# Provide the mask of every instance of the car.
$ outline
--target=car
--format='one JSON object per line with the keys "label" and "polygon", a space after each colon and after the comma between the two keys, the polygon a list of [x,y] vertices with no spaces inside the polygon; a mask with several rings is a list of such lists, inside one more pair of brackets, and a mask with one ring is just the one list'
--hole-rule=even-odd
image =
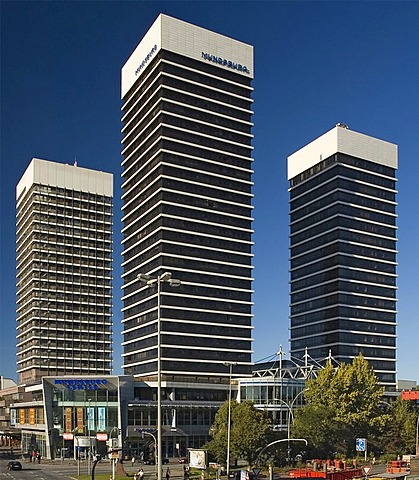
{"label": "car", "polygon": [[19,471],[17,470],[22,470],[22,464],[18,461],[11,461],[7,463],[7,468],[10,472],[10,470],[14,470]]}

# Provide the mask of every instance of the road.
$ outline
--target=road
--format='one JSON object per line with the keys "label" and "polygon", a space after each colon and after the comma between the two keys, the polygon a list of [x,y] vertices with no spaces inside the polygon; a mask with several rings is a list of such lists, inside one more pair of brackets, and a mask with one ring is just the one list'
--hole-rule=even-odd
{"label": "road", "polygon": [[[16,456],[13,457],[1,455],[0,458],[0,479],[5,479],[24,480],[28,479],[45,480],[64,480],[77,479],[78,466],[75,461],[66,459],[62,463],[59,459],[53,462],[43,461],[39,464],[35,464],[31,463],[26,460],[22,460]],[[174,459],[169,466],[171,471],[171,478],[176,478],[183,479],[183,466],[178,464]],[[112,473],[112,466],[108,460],[103,460],[96,466],[95,473]],[[141,465],[145,473],[144,480],[155,480],[155,466]],[[11,459],[21,461],[23,468],[21,471],[7,471],[7,464]],[[124,462],[124,467],[128,474],[132,476],[140,467],[139,463],[132,467],[130,462]],[[88,466],[86,460],[80,463],[80,474],[88,474]]]}

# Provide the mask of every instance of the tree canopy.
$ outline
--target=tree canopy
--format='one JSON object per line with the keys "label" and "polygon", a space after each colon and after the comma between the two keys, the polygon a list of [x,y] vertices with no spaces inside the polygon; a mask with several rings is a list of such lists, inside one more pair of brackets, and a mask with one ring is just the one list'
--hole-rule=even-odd
{"label": "tree canopy", "polygon": [[378,434],[388,422],[389,417],[380,406],[384,390],[379,384],[373,370],[363,356],[359,354],[351,364],[341,364],[336,368],[329,362],[316,378],[307,382],[304,394],[307,404],[296,412],[293,433],[302,436],[310,437],[310,442],[319,453],[327,454],[332,447],[337,451],[344,453],[354,453],[356,437],[366,437]]}
{"label": "tree canopy", "polygon": [[[230,454],[231,459],[235,458],[245,460],[251,466],[257,457],[258,453],[268,442],[267,440],[270,433],[270,421],[265,412],[256,409],[251,401],[246,401],[239,403],[232,401],[231,406]],[[212,454],[219,463],[225,464],[227,459],[228,410],[228,401],[221,406],[216,415],[215,420],[210,430],[212,440],[205,445],[211,455]]]}

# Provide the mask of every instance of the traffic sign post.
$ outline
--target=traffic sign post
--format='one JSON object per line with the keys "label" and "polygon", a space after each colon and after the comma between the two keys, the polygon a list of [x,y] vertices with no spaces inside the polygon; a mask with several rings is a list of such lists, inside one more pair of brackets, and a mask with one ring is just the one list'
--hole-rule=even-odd
{"label": "traffic sign post", "polygon": [[365,461],[367,461],[367,440],[364,438],[356,438],[356,451],[359,452],[364,452],[365,454]]}
{"label": "traffic sign post", "polygon": [[363,467],[362,468],[363,473],[365,476],[365,478],[367,478],[372,469],[372,467],[370,466],[365,466]]}

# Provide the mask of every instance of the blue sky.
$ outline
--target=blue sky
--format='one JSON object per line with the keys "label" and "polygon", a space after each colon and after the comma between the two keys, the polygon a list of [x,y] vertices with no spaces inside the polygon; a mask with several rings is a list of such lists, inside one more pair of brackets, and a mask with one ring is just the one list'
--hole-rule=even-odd
{"label": "blue sky", "polygon": [[289,348],[288,199],[286,172],[286,157],[340,122],[348,124],[351,129],[399,144],[398,271],[398,364],[399,378],[419,380],[417,353],[419,341],[419,183],[419,1],[328,1],[324,2],[274,1],[149,2],[145,1],[2,2],[1,6],[1,240],[0,374],[15,378],[15,187],[31,158],[36,157],[67,163],[77,161],[80,166],[113,172],[115,176],[114,345],[115,373],[121,373],[120,230],[120,106],[120,69],[159,13],[165,13],[255,46],[254,115],[254,219],[254,290],[254,361],[274,355],[281,344],[286,352]]}

